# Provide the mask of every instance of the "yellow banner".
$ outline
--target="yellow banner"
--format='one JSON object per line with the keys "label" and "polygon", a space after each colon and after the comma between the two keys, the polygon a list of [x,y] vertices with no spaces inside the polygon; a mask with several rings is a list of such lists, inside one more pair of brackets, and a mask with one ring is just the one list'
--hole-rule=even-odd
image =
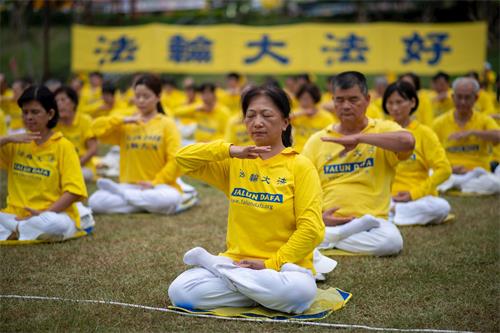
{"label": "yellow banner", "polygon": [[278,74],[306,72],[324,74],[332,74],[347,70],[356,70],[369,74],[392,72],[397,73],[411,71],[421,74],[433,74],[440,69],[453,74],[461,74],[467,71],[481,69],[486,58],[487,25],[483,22],[475,23],[435,24],[407,24],[385,23],[363,24],[305,24],[265,27],[256,27],[232,25],[182,26],[156,24],[128,27],[95,27],[76,25],[72,26],[72,71],[130,72],[145,71],[180,73],[225,73],[232,71],[249,74]]}

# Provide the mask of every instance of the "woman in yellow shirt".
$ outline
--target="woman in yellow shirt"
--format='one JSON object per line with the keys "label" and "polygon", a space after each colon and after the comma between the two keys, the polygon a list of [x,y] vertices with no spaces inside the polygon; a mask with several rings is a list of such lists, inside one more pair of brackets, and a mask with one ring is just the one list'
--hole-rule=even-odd
{"label": "woman in yellow shirt", "polygon": [[230,200],[227,236],[227,250],[218,256],[212,255],[199,246],[189,251],[184,256],[185,264],[199,266],[182,273],[169,285],[168,295],[173,304],[187,308],[207,309],[219,307],[239,307],[260,304],[271,309],[292,313],[301,313],[309,308],[316,294],[316,286],[313,273],[313,250],[322,240],[324,233],[324,225],[321,219],[321,190],[318,176],[311,162],[291,148],[290,103],[284,90],[272,87],[253,87],[241,97],[245,124],[255,146],[235,146],[220,140],[207,143],[200,143],[185,147],[176,155],[179,166],[188,174],[205,181],[223,191]]}
{"label": "woman in yellow shirt", "polygon": [[[396,173],[392,188],[392,198],[393,202],[391,211],[393,212],[392,221],[398,225],[431,224],[441,223],[447,216],[451,207],[445,199],[437,197],[437,186],[446,180],[451,174],[451,166],[436,134],[428,127],[409,117],[418,108],[419,100],[416,91],[410,83],[399,81],[389,85],[383,96],[383,107],[385,112],[390,115],[395,122],[412,133],[415,138],[416,142],[414,151],[410,158],[399,163],[396,168]],[[432,169],[432,175],[428,174]]]}
{"label": "woman in yellow shirt", "polygon": [[7,207],[0,211],[0,240],[68,239],[80,229],[80,218],[75,203],[87,197],[87,193],[80,167],[79,160],[73,145],[58,132],[54,131],[59,117],[57,106],[53,94],[45,86],[31,86],[24,91],[18,100],[18,104],[22,111],[22,117],[27,133],[6,136],[0,138],[0,167],[7,169],[8,185]]}
{"label": "woman in yellow shirt", "polygon": [[80,159],[80,163],[85,180],[92,180],[94,176],[90,162],[93,156],[97,155],[97,140],[91,128],[92,118],[88,115],[77,112],[78,100],[77,92],[68,86],[62,86],[54,92],[55,97],[59,111],[60,119],[56,129],[62,132],[65,137],[72,142],[75,147]]}
{"label": "woman in yellow shirt", "polygon": [[180,136],[172,119],[164,115],[163,109],[160,103],[161,85],[161,80],[153,75],[144,75],[135,82],[135,102],[139,114],[130,117],[116,116],[100,117],[93,122],[92,128],[98,139],[103,142],[120,146],[120,184],[108,179],[98,179],[97,184],[98,190],[89,199],[90,206],[95,213],[128,213],[145,211],[155,213],[170,214],[180,210],[182,199],[188,200],[195,199],[196,192],[183,199],[181,187],[175,182],[179,174],[175,154],[180,146]]}

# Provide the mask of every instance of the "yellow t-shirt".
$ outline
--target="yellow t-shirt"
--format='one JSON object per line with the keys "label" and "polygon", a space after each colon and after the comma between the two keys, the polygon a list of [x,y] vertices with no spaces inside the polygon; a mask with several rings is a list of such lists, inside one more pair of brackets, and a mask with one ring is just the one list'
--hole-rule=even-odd
{"label": "yellow t-shirt", "polygon": [[3,136],[7,134],[7,129],[5,115],[2,109],[0,107],[0,136]]}
{"label": "yellow t-shirt", "polygon": [[[333,130],[332,125],[313,135],[307,142],[302,153],[312,161],[320,177],[323,191],[323,211],[337,206],[339,209],[335,215],[344,217],[351,216],[358,217],[368,214],[378,217],[387,218],[391,197],[391,185],[394,178],[396,166],[400,160],[404,160],[410,156],[410,152],[397,153],[366,144],[360,144],[353,150],[349,152],[344,156],[338,156],[344,149],[343,145],[321,141],[321,136],[342,137],[343,135]],[[368,124],[361,133],[366,134],[392,132],[404,130],[397,124],[391,121],[375,119],[369,119]]]}
{"label": "yellow t-shirt", "polygon": [[[434,117],[437,117],[454,108],[454,103],[452,97],[452,90],[449,90],[445,99],[441,100],[437,100],[437,93],[434,91],[429,92],[428,96],[431,101],[431,104]],[[429,127],[432,124],[428,124]]]}
{"label": "yellow t-shirt", "polygon": [[[24,208],[28,207],[37,210],[45,210],[60,198],[65,191],[81,197],[83,199],[87,197],[87,192],[77,154],[72,143],[59,132],[55,132],[46,142],[39,146],[33,142],[24,144],[19,143],[3,145],[0,149],[0,168],[6,168],[8,175],[8,188],[7,207],[1,211],[21,217],[26,217],[30,214]],[[72,204],[65,211],[75,223],[76,227],[80,228],[80,218],[76,205]]]}
{"label": "yellow t-shirt", "polygon": [[186,97],[184,92],[176,89],[168,93],[168,94],[164,91],[162,92],[160,100],[162,105],[166,108],[170,110],[172,110],[184,104],[186,100]]}
{"label": "yellow t-shirt", "polygon": [[225,141],[232,144],[241,146],[252,145],[254,144],[250,136],[247,131],[246,126],[243,121],[242,115],[238,114],[232,116],[228,121],[226,128],[225,135]]}
{"label": "yellow t-shirt", "polygon": [[228,108],[220,104],[216,104],[212,111],[208,112],[202,111],[197,111],[197,108],[203,105],[201,102],[196,104],[192,104],[179,107],[173,110],[173,114],[177,117],[182,119],[185,118],[193,120],[198,124],[195,132],[194,137],[197,142],[207,142],[224,138],[227,122],[230,117],[230,112]]}
{"label": "yellow t-shirt", "polygon": [[478,99],[474,105],[474,110],[483,113],[487,115],[490,115],[495,113],[495,107],[492,99],[490,94],[482,89],[481,89],[478,94]]}
{"label": "yellow t-shirt", "polygon": [[233,115],[240,114],[241,112],[241,98],[239,93],[231,93],[225,90],[219,89],[217,89],[216,93],[217,95],[217,99],[220,103],[224,105],[230,110],[232,116]]}
{"label": "yellow t-shirt", "polygon": [[84,156],[87,152],[86,142],[91,138],[95,138],[95,134],[93,132],[91,128],[92,120],[89,115],[76,113],[73,123],[69,127],[60,122],[59,121],[55,129],[61,132],[65,138],[66,138],[75,146],[78,156],[80,157]]}
{"label": "yellow t-shirt", "polygon": [[[401,191],[409,191],[413,201],[428,195],[437,196],[437,186],[450,177],[451,173],[451,166],[446,156],[446,154],[437,136],[432,129],[413,120],[406,129],[412,133],[416,141],[414,152],[407,160],[402,161],[397,165],[395,178],[392,187],[392,194],[395,195]],[[429,169],[433,169],[433,174],[429,176]]]}
{"label": "yellow t-shirt", "polygon": [[431,101],[429,97],[429,92],[425,91],[419,91],[418,94],[419,101],[419,105],[417,109],[414,113],[414,118],[424,125],[431,126],[434,119],[434,116]]}
{"label": "yellow t-shirt", "polygon": [[100,101],[102,96],[102,91],[101,87],[94,88],[89,85],[91,84],[85,84],[82,88],[80,93],[78,110],[79,109],[85,109],[87,106],[92,105]]}
{"label": "yellow t-shirt", "polygon": [[[310,136],[319,131],[323,129],[334,122],[334,118],[331,113],[320,109],[312,116],[302,115],[292,118],[293,144],[294,149],[298,151],[298,152],[302,151],[303,147]],[[295,113],[300,112],[300,109],[296,109],[292,112]]]}
{"label": "yellow t-shirt", "polygon": [[179,172],[175,158],[175,154],[180,146],[180,135],[173,120],[169,117],[159,114],[146,123],[125,124],[122,117],[102,117],[95,120],[92,124],[92,128],[98,139],[105,143],[120,145],[120,182],[127,183],[136,183],[140,181],[151,181],[154,185],[167,184],[180,190],[176,182]]}
{"label": "yellow t-shirt", "polygon": [[249,259],[260,259],[265,261],[266,268],[279,270],[284,263],[293,263],[313,271],[312,251],[324,238],[324,228],[321,213],[321,189],[318,176],[310,162],[290,148],[286,148],[279,154],[267,160],[230,158],[229,151],[230,144],[219,140],[210,143],[196,144],[183,148],[177,155],[177,160],[181,168],[187,174],[200,179],[223,191],[229,200],[229,208],[227,234],[227,250],[221,254],[234,260]]}
{"label": "yellow t-shirt", "polygon": [[485,114],[474,111],[472,117],[463,128],[459,127],[456,123],[454,117],[454,109],[438,117],[433,124],[433,129],[436,133],[446,152],[448,158],[452,166],[464,166],[467,170],[471,170],[477,167],[481,167],[489,171],[490,152],[492,144],[475,136],[470,136],[464,139],[458,140],[450,140],[449,136],[454,133],[463,131],[474,130],[497,130],[500,128],[491,117]]}

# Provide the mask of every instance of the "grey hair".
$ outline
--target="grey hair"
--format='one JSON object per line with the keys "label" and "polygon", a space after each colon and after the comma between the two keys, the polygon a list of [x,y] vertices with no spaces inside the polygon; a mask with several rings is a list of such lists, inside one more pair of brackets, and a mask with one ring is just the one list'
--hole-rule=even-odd
{"label": "grey hair", "polygon": [[377,76],[375,79],[375,85],[383,84],[384,85],[388,85],[388,81],[385,76]]}
{"label": "grey hair", "polygon": [[332,81],[334,90],[339,89],[344,90],[349,89],[355,86],[358,86],[361,92],[364,96],[368,96],[368,89],[367,85],[366,78],[362,73],[354,71],[346,71],[348,72],[343,72],[335,76]]}
{"label": "grey hair", "polygon": [[474,78],[466,77],[459,77],[453,81],[452,88],[454,92],[455,92],[458,87],[458,86],[463,85],[469,84],[472,85],[473,89],[475,94],[478,94],[480,87],[479,83]]}

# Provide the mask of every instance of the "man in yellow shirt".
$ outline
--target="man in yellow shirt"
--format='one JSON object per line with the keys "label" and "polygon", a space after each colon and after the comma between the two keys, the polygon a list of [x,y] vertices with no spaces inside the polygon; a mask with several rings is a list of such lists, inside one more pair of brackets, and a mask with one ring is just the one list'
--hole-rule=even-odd
{"label": "man in yellow shirt", "polygon": [[480,87],[476,79],[465,77],[460,77],[453,82],[453,99],[455,108],[439,117],[434,121],[433,128],[445,149],[453,170],[453,174],[447,181],[440,185],[438,189],[443,192],[453,188],[459,188],[462,192],[483,193],[495,193],[500,192],[500,180],[488,172],[492,144],[496,146],[500,141],[500,128],[490,116],[473,110],[474,104],[477,100]]}
{"label": "man in yellow shirt", "polygon": [[326,226],[326,234],[322,247],[333,247],[348,251],[379,256],[396,254],[401,251],[403,244],[402,236],[395,225],[387,221],[391,197],[391,185],[394,178],[396,164],[410,156],[415,144],[414,137],[394,122],[367,118],[365,114],[370,101],[365,76],[358,72],[345,72],[336,76],[334,83],[335,111],[341,122],[316,133],[307,141],[302,153],[312,161],[319,174],[323,191],[323,220]]}
{"label": "man in yellow shirt", "polygon": [[194,104],[182,106],[175,109],[173,111],[174,116],[181,119],[185,118],[194,120],[197,124],[194,136],[196,142],[207,142],[224,138],[227,122],[230,117],[230,112],[227,107],[217,102],[217,98],[215,92],[217,87],[212,83],[205,83],[200,86],[199,90],[201,95],[202,102]]}
{"label": "man in yellow shirt", "polygon": [[432,77],[432,83],[433,91],[429,92],[429,97],[431,100],[432,109],[434,117],[437,117],[446,112],[450,110],[454,107],[452,97],[450,86],[450,76],[446,73],[440,71]]}

